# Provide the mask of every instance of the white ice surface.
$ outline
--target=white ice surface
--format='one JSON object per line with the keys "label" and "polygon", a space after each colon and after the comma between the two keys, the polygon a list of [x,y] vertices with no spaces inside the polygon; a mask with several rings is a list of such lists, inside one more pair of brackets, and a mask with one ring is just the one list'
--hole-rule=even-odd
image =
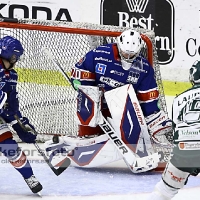
{"label": "white ice surface", "polygon": [[[139,174],[135,174],[131,173],[122,160],[100,168],[84,169],[70,167],[59,176],[54,175],[53,173],[47,165],[38,154],[33,145],[25,145],[19,144],[24,149],[30,160],[34,173],[43,186],[42,195],[42,199],[47,200],[103,200],[142,200],[146,198],[149,193],[153,190],[154,186],[161,178],[161,173],[157,172],[151,172]],[[33,194],[27,186],[20,174],[11,166],[3,156],[0,156],[0,200],[29,200],[41,198]],[[173,200],[199,200],[200,180],[200,176],[196,177],[190,177],[187,185],[184,189],[180,190],[177,196]],[[167,98],[168,108],[171,108],[172,97]],[[169,110],[169,115],[171,115],[171,111]]]}

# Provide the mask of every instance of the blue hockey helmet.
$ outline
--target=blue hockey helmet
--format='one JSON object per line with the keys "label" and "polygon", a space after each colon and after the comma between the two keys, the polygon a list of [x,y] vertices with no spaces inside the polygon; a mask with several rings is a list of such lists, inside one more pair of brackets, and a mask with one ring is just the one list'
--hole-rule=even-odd
{"label": "blue hockey helmet", "polygon": [[200,84],[200,61],[196,60],[198,61],[195,61],[189,71],[189,81],[193,84],[191,85]]}
{"label": "blue hockey helmet", "polygon": [[16,63],[19,59],[22,54],[23,54],[24,50],[19,40],[16,39],[10,36],[6,36],[1,39],[0,40],[0,57],[8,61],[12,64]]}

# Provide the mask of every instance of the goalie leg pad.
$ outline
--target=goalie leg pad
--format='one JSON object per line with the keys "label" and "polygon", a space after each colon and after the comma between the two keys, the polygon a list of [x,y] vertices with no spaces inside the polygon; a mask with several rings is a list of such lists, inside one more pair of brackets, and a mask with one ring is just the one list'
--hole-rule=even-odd
{"label": "goalie leg pad", "polygon": [[120,135],[122,139],[129,147],[134,153],[140,154],[140,156],[144,156],[155,153],[152,146],[150,137],[148,131],[144,116],[141,108],[135,93],[133,86],[128,84],[121,87],[105,92],[104,95],[112,117],[112,125],[116,132]]}
{"label": "goalie leg pad", "polygon": [[59,142],[55,144],[52,140],[45,142],[45,147],[48,154],[50,154],[50,158],[51,162],[54,166],[56,166],[66,158],[66,156],[70,158],[72,162],[71,163],[72,166],[88,168],[92,167],[96,167],[116,161],[120,159],[122,159],[122,157],[119,153],[116,148],[111,142],[105,134],[104,135],[93,137],[92,138],[64,136],[59,138]]}
{"label": "goalie leg pad", "polygon": [[64,146],[67,146],[69,151],[73,149],[75,147],[71,147],[67,144],[65,144],[65,142],[63,138],[64,137],[58,137],[57,140],[59,140],[55,142],[54,140],[55,140],[53,136],[52,140],[49,140],[44,143],[45,150],[48,152],[56,149],[60,149]]}
{"label": "goalie leg pad", "polygon": [[170,186],[174,188],[179,189],[183,188],[184,186],[187,182],[188,177],[190,174],[190,173],[182,171],[177,168],[170,162],[166,165],[166,167],[162,175],[162,178],[165,183]]}

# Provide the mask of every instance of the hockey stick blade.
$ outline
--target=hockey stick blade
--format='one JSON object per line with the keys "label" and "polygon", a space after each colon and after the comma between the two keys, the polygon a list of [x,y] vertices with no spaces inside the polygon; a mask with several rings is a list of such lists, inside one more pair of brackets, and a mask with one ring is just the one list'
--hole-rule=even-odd
{"label": "hockey stick blade", "polygon": [[[54,173],[54,174],[58,176],[70,166],[71,162],[70,158],[66,158],[58,168],[55,168],[51,163],[47,157],[37,143],[35,141],[34,145],[47,164]],[[16,115],[14,115],[15,119],[16,119],[18,124],[20,125],[23,130],[27,132],[28,131],[26,126],[21,122],[20,118]],[[38,133],[34,130],[31,130],[35,133],[36,136],[37,134]]]}
{"label": "hockey stick blade", "polygon": [[58,176],[70,166],[71,162],[72,161],[68,158],[66,158],[58,168],[56,168],[51,164],[49,160],[40,148],[37,143],[34,143],[34,145],[40,154],[41,154],[45,161],[49,166],[54,173]]}

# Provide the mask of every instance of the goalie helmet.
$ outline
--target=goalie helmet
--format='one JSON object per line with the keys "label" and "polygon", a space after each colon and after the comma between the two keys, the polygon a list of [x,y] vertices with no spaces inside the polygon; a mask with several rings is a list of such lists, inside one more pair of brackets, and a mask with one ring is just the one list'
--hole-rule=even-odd
{"label": "goalie helmet", "polygon": [[134,30],[130,29],[125,31],[124,31],[121,35],[117,37],[117,44],[119,52],[121,58],[122,66],[125,70],[128,70],[130,68],[133,61],[139,54],[142,47],[143,46],[142,39],[139,32],[138,32]]}
{"label": "goalie helmet", "polygon": [[191,85],[200,84],[200,61],[197,60],[197,62],[196,60],[190,69],[189,72],[189,81],[193,84]]}
{"label": "goalie helmet", "polygon": [[8,61],[9,61],[9,63],[13,64],[17,62],[22,54],[23,54],[24,50],[19,40],[16,39],[10,36],[6,36],[1,39],[0,40],[0,57]]}

